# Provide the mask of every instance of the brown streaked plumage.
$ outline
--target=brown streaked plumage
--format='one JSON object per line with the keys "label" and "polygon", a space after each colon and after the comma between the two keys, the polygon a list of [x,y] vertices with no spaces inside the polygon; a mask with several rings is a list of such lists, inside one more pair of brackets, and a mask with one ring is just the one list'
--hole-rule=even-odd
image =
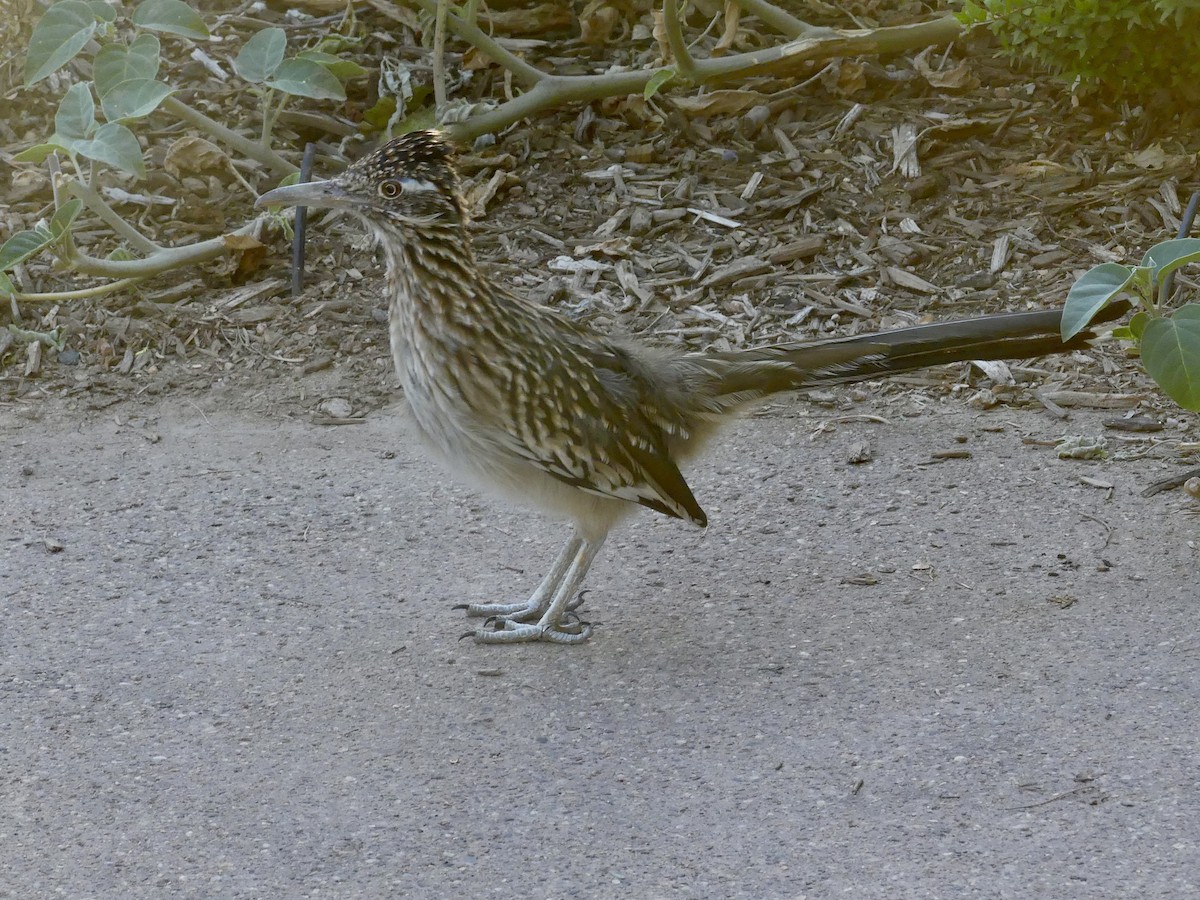
{"label": "brown streaked plumage", "polygon": [[[477,632],[480,642],[547,640],[570,643],[586,640],[591,628],[568,613],[589,566],[611,528],[638,505],[703,526],[708,521],[678,468],[730,414],[775,392],[877,377],[937,364],[976,359],[1021,358],[1076,349],[1094,335],[1086,333],[1065,344],[1058,337],[1060,310],[983,317],[813,344],[786,344],[743,351],[697,354],[651,348],[628,339],[603,335],[495,284],[476,264],[451,145],[434,132],[416,132],[391,141],[328,181],[279,188],[262,196],[258,203],[329,207],[351,211],[375,235],[386,257],[391,349],[419,433],[435,454],[472,481],[572,522],[573,533],[548,574],[524,604],[470,604],[467,614],[492,617],[498,627]],[[1109,319],[1122,313],[1119,303],[1105,310]]]}

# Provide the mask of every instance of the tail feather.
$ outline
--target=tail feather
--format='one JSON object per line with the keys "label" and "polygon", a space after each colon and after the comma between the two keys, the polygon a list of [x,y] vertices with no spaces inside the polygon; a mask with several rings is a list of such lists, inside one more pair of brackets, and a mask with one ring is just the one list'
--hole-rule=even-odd
{"label": "tail feather", "polygon": [[[1065,342],[1060,337],[1062,309],[1002,314],[925,325],[808,344],[784,344],[711,356],[723,363],[718,394],[728,400],[746,400],[780,391],[872,379],[944,364],[974,360],[1024,359],[1084,349],[1097,335],[1091,327]],[[1132,306],[1125,300],[1110,304],[1095,317],[1092,326],[1112,321],[1126,314]]]}

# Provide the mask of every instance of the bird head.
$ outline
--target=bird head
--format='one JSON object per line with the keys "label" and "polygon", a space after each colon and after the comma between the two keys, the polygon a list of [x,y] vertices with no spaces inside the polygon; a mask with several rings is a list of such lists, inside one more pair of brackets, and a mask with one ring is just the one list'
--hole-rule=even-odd
{"label": "bird head", "polygon": [[259,197],[256,205],[308,206],[346,210],[364,220],[375,230],[437,225],[459,226],[465,223],[466,214],[454,165],[455,150],[446,138],[434,131],[417,131],[396,138],[355,162],[341,173],[328,180],[289,185],[269,191]]}

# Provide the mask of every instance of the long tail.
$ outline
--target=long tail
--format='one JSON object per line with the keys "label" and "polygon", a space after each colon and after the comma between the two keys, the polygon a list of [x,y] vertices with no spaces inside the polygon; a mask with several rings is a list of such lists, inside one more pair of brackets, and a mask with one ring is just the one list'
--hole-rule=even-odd
{"label": "long tail", "polygon": [[[720,364],[717,395],[731,405],[780,391],[872,379],[937,365],[973,360],[1021,359],[1069,352],[1086,347],[1097,334],[1091,327],[1064,343],[1060,337],[1061,309],[1034,312],[1001,314],[937,323],[809,344],[783,344],[749,350],[709,355],[709,359]],[[1112,321],[1126,314],[1132,306],[1125,300],[1109,304],[1093,321],[1093,326]]]}

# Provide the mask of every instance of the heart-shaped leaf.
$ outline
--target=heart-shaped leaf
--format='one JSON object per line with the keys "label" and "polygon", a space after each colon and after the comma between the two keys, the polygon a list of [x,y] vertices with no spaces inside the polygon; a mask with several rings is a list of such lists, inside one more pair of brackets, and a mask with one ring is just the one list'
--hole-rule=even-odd
{"label": "heart-shaped leaf", "polygon": [[1114,263],[1104,263],[1093,268],[1080,277],[1070,289],[1061,318],[1061,332],[1064,342],[1084,329],[1093,316],[1126,287],[1133,276],[1130,268]]}
{"label": "heart-shaped leaf", "polygon": [[243,46],[233,61],[234,70],[243,79],[254,84],[262,83],[274,73],[283,60],[287,42],[284,30],[277,27],[268,27],[254,34]]}
{"label": "heart-shaped leaf", "polygon": [[8,270],[35,255],[55,240],[54,236],[44,226],[19,232],[10,237],[0,248],[0,271]]}
{"label": "heart-shaped leaf", "polygon": [[173,93],[173,88],[154,79],[130,79],[116,85],[113,89],[101,96],[101,107],[105,117],[109,122],[134,120],[148,115],[156,109],[164,98]]}
{"label": "heart-shaped leaf", "polygon": [[1181,406],[1192,411],[1200,411],[1200,304],[1189,304],[1180,308],[1169,318],[1157,318],[1147,323],[1142,337],[1141,354],[1147,371],[1166,393]]}
{"label": "heart-shaped leaf", "polygon": [[103,100],[104,95],[123,82],[130,80],[155,79],[160,65],[160,42],[154,34],[140,34],[128,47],[120,44],[106,44],[97,52],[93,65],[93,76],[98,93]]}
{"label": "heart-shaped leaf", "polygon": [[123,125],[111,122],[100,126],[91,140],[75,142],[73,149],[85,157],[106,163],[131,174],[142,177],[146,174],[139,143],[133,133]]}
{"label": "heart-shaped leaf", "polygon": [[50,7],[34,27],[26,57],[24,76],[26,86],[30,86],[52,74],[76,56],[89,41],[97,26],[97,21],[90,7],[79,0],[63,0]]}
{"label": "heart-shaped leaf", "polygon": [[73,142],[88,138],[95,129],[95,104],[91,92],[89,82],[80,82],[71,86],[60,102],[55,118],[56,136],[70,147]]}
{"label": "heart-shaped leaf", "polygon": [[1200,239],[1192,238],[1183,238],[1162,242],[1150,248],[1146,253],[1142,261],[1141,265],[1145,267],[1151,267],[1158,270],[1156,274],[1159,279],[1171,270],[1192,261],[1200,260]]}
{"label": "heart-shaped leaf", "polygon": [[346,96],[343,87],[336,77],[318,63],[306,59],[292,58],[282,62],[266,84],[289,94],[321,100],[345,100]]}
{"label": "heart-shaped leaf", "polygon": [[146,29],[174,34],[194,40],[206,40],[211,36],[203,20],[197,12],[181,0],[146,0],[133,11],[132,20],[133,24]]}

